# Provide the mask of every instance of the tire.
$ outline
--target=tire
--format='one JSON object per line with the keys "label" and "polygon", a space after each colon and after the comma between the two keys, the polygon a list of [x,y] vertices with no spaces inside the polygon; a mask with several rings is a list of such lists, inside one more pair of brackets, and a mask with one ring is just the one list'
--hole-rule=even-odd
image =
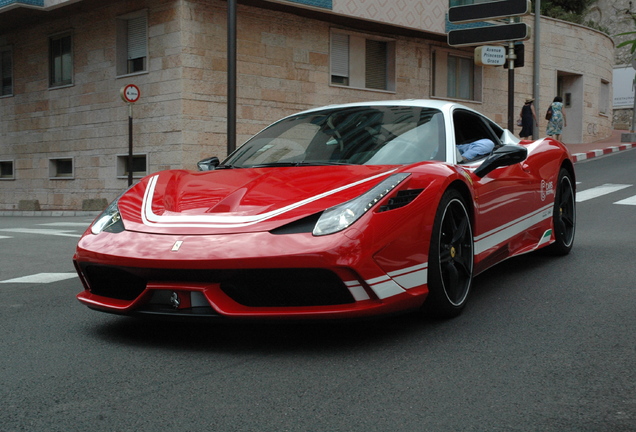
{"label": "tire", "polygon": [[454,317],[460,314],[466,304],[472,283],[473,275],[474,247],[471,220],[464,200],[458,191],[450,189],[446,192],[442,198],[435,217],[430,244],[428,271],[428,282],[429,294],[422,311],[427,315],[445,319]]}
{"label": "tire", "polygon": [[576,207],[574,185],[570,174],[567,170],[562,168],[559,174],[555,198],[555,202],[553,212],[553,225],[555,242],[546,247],[546,251],[551,254],[563,256],[568,254],[571,250],[574,242],[576,223]]}

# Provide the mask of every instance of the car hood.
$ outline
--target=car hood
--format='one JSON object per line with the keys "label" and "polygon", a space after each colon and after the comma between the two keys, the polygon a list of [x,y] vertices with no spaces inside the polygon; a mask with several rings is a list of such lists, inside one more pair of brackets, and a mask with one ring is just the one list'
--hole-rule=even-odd
{"label": "car hood", "polygon": [[267,231],[316,213],[359,196],[397,170],[396,166],[316,166],[312,167],[256,168],[228,169],[205,172],[195,172],[183,170],[164,171],[146,177],[122,196],[117,203],[127,230],[162,234],[207,234]]}

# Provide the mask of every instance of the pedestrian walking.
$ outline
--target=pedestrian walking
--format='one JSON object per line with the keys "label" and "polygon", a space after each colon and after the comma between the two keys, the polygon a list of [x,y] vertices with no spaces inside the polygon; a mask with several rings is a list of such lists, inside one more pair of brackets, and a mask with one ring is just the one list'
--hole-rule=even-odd
{"label": "pedestrian walking", "polygon": [[520,139],[529,139],[533,137],[533,129],[535,124],[538,125],[536,116],[536,112],[533,104],[534,100],[533,98],[527,98],[520,112],[519,116],[522,129],[521,128],[520,135]]}
{"label": "pedestrian walking", "polygon": [[563,107],[563,100],[560,96],[555,97],[546,114],[546,119],[548,123],[546,131],[547,136],[553,137],[557,140],[561,140],[562,129],[567,126],[567,121],[565,111]]}

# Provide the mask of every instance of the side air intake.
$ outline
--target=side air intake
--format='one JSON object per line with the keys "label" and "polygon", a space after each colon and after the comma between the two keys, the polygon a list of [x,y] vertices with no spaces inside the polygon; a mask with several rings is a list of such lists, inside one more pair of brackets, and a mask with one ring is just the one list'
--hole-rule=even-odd
{"label": "side air intake", "polygon": [[407,205],[415,199],[424,189],[411,189],[409,190],[401,190],[384,205],[380,207],[379,212],[388,211],[403,207]]}

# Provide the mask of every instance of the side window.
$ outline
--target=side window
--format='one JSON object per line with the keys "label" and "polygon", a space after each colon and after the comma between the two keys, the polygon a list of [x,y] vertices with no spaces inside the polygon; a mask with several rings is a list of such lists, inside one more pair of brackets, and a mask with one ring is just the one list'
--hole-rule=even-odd
{"label": "side window", "polygon": [[611,114],[610,106],[610,102],[609,104],[610,98],[609,94],[610,92],[610,83],[605,80],[601,80],[600,92],[599,97],[599,113],[607,115],[609,111]]}
{"label": "side window", "polygon": [[500,142],[495,144],[498,146],[502,144],[501,142],[503,141],[504,129],[502,128],[498,125],[489,120],[486,120],[487,126],[489,126],[499,140]]}
{"label": "side window", "polygon": [[49,83],[50,87],[57,87],[72,84],[73,72],[73,62],[72,37],[70,33],[67,33],[49,38]]}
{"label": "side window", "polygon": [[147,71],[148,59],[147,14],[145,10],[117,18],[117,75],[124,75]]}
{"label": "side window", "polygon": [[464,162],[476,160],[484,157],[488,155],[497,147],[501,145],[499,138],[487,120],[472,112],[463,110],[455,110],[453,114],[453,119],[455,140],[455,144],[459,153],[457,159],[460,160],[463,156]]}

